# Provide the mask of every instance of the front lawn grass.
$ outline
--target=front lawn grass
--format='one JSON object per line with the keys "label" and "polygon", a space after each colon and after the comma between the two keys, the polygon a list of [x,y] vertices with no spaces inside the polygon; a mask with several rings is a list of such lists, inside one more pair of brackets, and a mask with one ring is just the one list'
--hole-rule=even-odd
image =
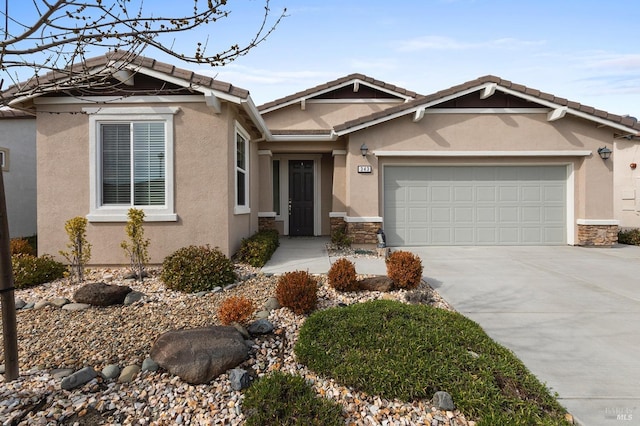
{"label": "front lawn grass", "polygon": [[393,301],[380,300],[315,312],[305,322],[294,350],[299,361],[317,373],[331,377],[344,385],[381,397],[406,401],[431,398],[436,391],[450,392],[458,409],[471,419],[479,419],[479,425],[513,424],[518,425],[548,425],[569,424],[564,418],[565,411],[551,394],[546,386],[539,382],[513,353],[490,339],[478,324],[457,313],[422,305],[410,305]]}

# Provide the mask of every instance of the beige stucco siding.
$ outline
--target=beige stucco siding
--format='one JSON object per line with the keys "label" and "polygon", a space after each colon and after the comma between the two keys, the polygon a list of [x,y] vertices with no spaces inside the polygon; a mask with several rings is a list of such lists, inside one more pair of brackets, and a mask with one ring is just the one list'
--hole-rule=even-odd
{"label": "beige stucco siding", "polygon": [[613,198],[614,202],[615,218],[620,221],[621,228],[640,228],[640,142],[631,140],[618,139],[615,143],[611,160],[615,164],[614,175]]}
{"label": "beige stucco siding", "polygon": [[304,111],[299,103],[262,115],[269,129],[286,130],[328,130],[339,124],[386,109],[390,106],[397,105],[393,103],[319,103],[307,102]]}
{"label": "beige stucco siding", "polygon": [[[598,147],[612,144],[613,136],[611,129],[599,128],[592,122],[569,117],[553,122],[547,122],[545,114],[523,114],[519,115],[501,114],[428,114],[418,123],[412,122],[412,116],[403,117],[356,132],[350,135],[346,164],[347,200],[347,216],[374,217],[382,216],[382,165],[389,164],[458,165],[519,165],[570,164],[574,174],[574,195],[575,219],[613,219],[611,187],[612,183],[611,162],[604,162],[597,154]],[[416,151],[456,152],[461,151],[590,151],[595,153],[587,157],[579,156],[508,156],[468,157],[452,156],[434,157],[417,155]],[[414,151],[406,157],[375,157],[372,152],[377,151]],[[357,165],[371,164],[373,168],[373,174],[357,174]],[[370,150],[365,160],[360,154],[359,147],[365,142]]]}
{"label": "beige stucco siding", "polygon": [[[180,104],[180,111],[174,116],[174,152],[175,212],[178,218],[177,222],[150,222],[145,225],[145,234],[150,240],[149,252],[151,263],[161,263],[165,256],[182,247],[193,244],[208,244],[219,247],[229,255],[228,218],[227,207],[229,203],[228,176],[229,128],[228,109],[223,106],[222,114],[216,115],[203,103]],[[65,221],[76,216],[86,216],[89,212],[89,130],[88,117],[83,114],[52,114],[40,112],[38,116],[38,220],[39,252],[56,255],[58,251],[65,248],[67,237],[64,230]],[[128,261],[119,245],[125,239],[124,222],[110,223],[90,223],[87,231],[89,242],[93,245],[91,264],[124,264]]]}

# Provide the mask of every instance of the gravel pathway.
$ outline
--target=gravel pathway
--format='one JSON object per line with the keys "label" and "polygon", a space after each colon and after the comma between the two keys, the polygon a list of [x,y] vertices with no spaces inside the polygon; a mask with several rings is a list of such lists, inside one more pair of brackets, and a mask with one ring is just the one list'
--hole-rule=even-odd
{"label": "gravel pathway", "polygon": [[[89,272],[88,282],[105,281],[115,284],[125,284],[147,296],[132,305],[101,308],[94,307],[83,311],[71,312],[53,307],[17,311],[19,348],[20,378],[8,384],[0,377],[0,425],[92,425],[96,424],[155,425],[191,424],[196,425],[241,425],[245,420],[242,410],[243,392],[232,390],[226,373],[206,385],[190,385],[163,371],[139,373],[129,384],[98,377],[82,387],[69,391],[60,389],[60,378],[54,377],[58,369],[78,369],[89,366],[98,371],[110,364],[117,364],[122,368],[132,364],[141,365],[158,335],[171,329],[196,327],[219,324],[216,314],[220,302],[230,296],[239,295],[249,297],[261,308],[273,295],[278,277],[268,277],[244,266],[241,272],[249,278],[234,288],[201,296],[192,295],[166,290],[160,281],[156,270],[141,284],[123,278],[123,270],[100,269]],[[250,359],[240,366],[258,378],[275,369],[304,376],[320,395],[343,404],[346,425],[475,425],[457,411],[438,411],[426,401],[410,403],[391,401],[358,392],[316,375],[295,360],[293,349],[299,330],[305,318],[283,308],[271,311],[268,319],[276,326],[273,334],[255,339]],[[383,292],[337,293],[327,285],[325,276],[318,276],[321,284],[318,308],[323,309],[342,303],[348,304],[381,298],[404,300],[405,291]],[[31,301],[52,300],[59,297],[71,298],[78,286],[62,280],[34,288],[16,291],[16,299]],[[419,289],[432,292],[437,306],[450,308],[424,283]],[[4,363],[4,354],[0,351],[0,364]]]}

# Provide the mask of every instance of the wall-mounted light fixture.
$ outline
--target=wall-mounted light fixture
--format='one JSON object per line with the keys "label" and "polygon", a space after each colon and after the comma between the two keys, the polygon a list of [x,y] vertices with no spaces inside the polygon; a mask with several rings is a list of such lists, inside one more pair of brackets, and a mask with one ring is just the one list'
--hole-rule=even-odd
{"label": "wall-mounted light fixture", "polygon": [[360,148],[360,151],[363,157],[366,157],[367,154],[369,149],[365,143],[363,143]]}
{"label": "wall-mounted light fixture", "polygon": [[600,157],[604,160],[606,160],[610,158],[612,151],[608,148],[606,146],[604,147],[598,148],[598,153]]}

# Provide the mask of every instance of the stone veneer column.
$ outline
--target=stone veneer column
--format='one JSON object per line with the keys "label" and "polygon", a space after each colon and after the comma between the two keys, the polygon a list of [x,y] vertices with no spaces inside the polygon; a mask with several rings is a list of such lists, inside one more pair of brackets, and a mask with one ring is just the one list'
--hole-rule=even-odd
{"label": "stone veneer column", "polygon": [[619,223],[615,220],[592,220],[580,219],[577,221],[578,227],[578,245],[584,246],[603,247],[610,247],[614,245],[618,242],[618,237]]}

